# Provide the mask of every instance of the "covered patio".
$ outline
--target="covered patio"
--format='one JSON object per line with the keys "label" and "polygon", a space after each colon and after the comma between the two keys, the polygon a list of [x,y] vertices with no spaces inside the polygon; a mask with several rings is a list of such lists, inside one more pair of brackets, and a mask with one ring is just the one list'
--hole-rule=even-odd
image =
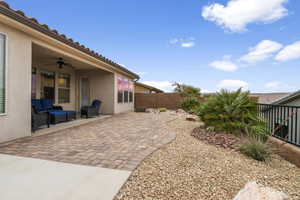
{"label": "covered patio", "polygon": [[[4,62],[2,67],[5,73],[0,81],[0,85],[6,86],[1,91],[0,98],[2,99],[0,103],[0,124],[1,130],[0,139],[0,143],[6,142],[25,137],[32,136],[32,129],[43,128],[49,125],[49,117],[45,114],[39,112],[52,112],[50,119],[54,124],[68,120],[78,119],[78,114],[82,107],[93,104],[99,110],[85,109],[85,115],[107,115],[131,111],[134,109],[134,93],[133,82],[139,79],[138,75],[119,64],[54,29],[32,17],[28,17],[24,12],[12,9],[8,4],[3,2],[0,6],[1,50]],[[34,103],[36,111],[32,112]],[[34,113],[38,117],[33,117]]]}
{"label": "covered patio", "polygon": [[[75,120],[81,120],[89,115],[81,116],[81,109],[84,107],[90,106],[95,99],[101,101],[100,108],[98,111],[100,115],[110,115],[114,113],[114,91],[115,83],[114,73],[108,71],[84,62],[58,51],[55,51],[34,43],[32,45],[32,69],[31,94],[32,102],[47,100],[49,104],[53,104],[53,109],[61,108],[64,112],[68,112],[65,118],[52,119],[57,116],[50,116],[49,120],[52,128],[56,123],[69,122]],[[67,118],[69,113],[74,113],[72,117]],[[46,128],[47,124],[43,125],[38,128]],[[91,117],[99,117],[96,113]],[[59,111],[58,116],[62,113]],[[35,109],[31,112],[35,113]]]}

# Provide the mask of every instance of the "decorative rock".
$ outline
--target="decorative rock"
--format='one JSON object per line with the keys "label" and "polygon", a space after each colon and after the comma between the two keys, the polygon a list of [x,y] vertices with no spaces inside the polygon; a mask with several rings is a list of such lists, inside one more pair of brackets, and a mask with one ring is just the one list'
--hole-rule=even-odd
{"label": "decorative rock", "polygon": [[279,192],[271,188],[262,186],[263,185],[258,184],[255,182],[250,182],[246,184],[246,185],[237,195],[234,199],[235,200],[288,200],[289,198],[287,195],[281,192]]}
{"label": "decorative rock", "polygon": [[186,112],[182,109],[178,109],[177,108],[176,113],[180,113],[185,114]]}
{"label": "decorative rock", "polygon": [[198,117],[194,115],[188,115],[186,118],[187,121],[195,121],[193,122],[197,121]]}

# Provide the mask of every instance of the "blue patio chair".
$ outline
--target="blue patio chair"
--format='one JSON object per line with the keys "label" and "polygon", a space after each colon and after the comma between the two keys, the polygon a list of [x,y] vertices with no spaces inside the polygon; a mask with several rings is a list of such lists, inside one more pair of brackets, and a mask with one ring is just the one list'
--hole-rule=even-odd
{"label": "blue patio chair", "polygon": [[50,117],[49,112],[43,111],[37,111],[37,110],[35,106],[36,105],[32,105],[31,112],[31,119],[32,131],[35,132],[39,127],[43,126],[47,126],[49,128],[50,121]]}
{"label": "blue patio chair", "polygon": [[32,102],[32,106],[34,106],[35,111],[38,112],[45,111],[43,108],[42,104],[41,103],[40,99],[33,99],[31,100]]}
{"label": "blue patio chair", "polygon": [[101,101],[96,99],[96,100],[93,101],[91,106],[83,106],[81,109],[81,117],[86,116],[86,118],[97,116],[99,116],[100,112],[100,108],[102,103]]}

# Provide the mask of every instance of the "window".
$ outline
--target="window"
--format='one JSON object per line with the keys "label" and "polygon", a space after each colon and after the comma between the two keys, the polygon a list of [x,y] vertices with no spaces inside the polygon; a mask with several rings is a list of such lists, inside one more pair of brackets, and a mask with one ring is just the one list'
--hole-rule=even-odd
{"label": "window", "polygon": [[123,91],[118,91],[118,103],[123,103]]}
{"label": "window", "polygon": [[126,91],[124,91],[124,103],[128,103],[129,101],[129,93],[126,89]]}
{"label": "window", "polygon": [[6,85],[6,36],[2,34],[0,34],[0,114],[2,114],[6,112],[5,108],[6,106],[6,101],[5,103],[6,97],[6,89],[5,91]]}
{"label": "window", "polygon": [[53,72],[46,71],[42,71],[40,72],[41,80],[40,97],[43,99],[49,99],[55,102],[55,73]]}
{"label": "window", "polygon": [[123,103],[124,98],[123,95],[123,78],[119,77],[117,77],[117,81],[118,93],[118,100],[117,98],[118,102],[119,103]]}
{"label": "window", "polygon": [[129,88],[128,86],[129,90],[129,102],[132,103],[133,101],[133,97],[134,85],[132,81],[129,81]]}
{"label": "window", "polygon": [[59,104],[64,103],[70,103],[70,79],[71,79],[69,74],[61,73],[60,72],[58,79],[58,102]]}
{"label": "window", "polygon": [[118,103],[129,103],[133,102],[133,94],[134,86],[133,82],[128,79],[120,77],[117,78],[118,98]]}
{"label": "window", "polygon": [[131,90],[129,93],[129,102],[133,102],[133,92]]}

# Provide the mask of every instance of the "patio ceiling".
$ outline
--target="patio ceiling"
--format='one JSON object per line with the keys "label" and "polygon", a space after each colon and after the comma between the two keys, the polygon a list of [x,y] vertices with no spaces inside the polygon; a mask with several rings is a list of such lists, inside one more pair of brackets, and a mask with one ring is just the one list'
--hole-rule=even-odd
{"label": "patio ceiling", "polygon": [[33,43],[32,46],[32,62],[33,66],[45,66],[56,67],[58,68],[57,62],[59,58],[63,58],[64,62],[68,63],[68,66],[64,66],[66,67],[70,67],[76,70],[96,69],[102,70],[91,65],[89,65],[73,58],[69,57],[58,52],[56,52],[46,48]]}

